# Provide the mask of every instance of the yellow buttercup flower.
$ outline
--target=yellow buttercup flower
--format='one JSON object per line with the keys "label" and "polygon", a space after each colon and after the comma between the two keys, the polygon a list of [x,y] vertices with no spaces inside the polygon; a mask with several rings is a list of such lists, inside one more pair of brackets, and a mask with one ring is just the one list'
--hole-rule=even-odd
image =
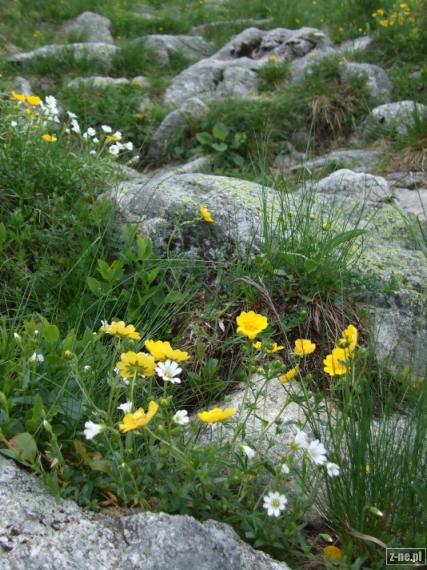
{"label": "yellow buttercup flower", "polygon": [[268,58],[268,62],[271,63],[275,63],[277,60],[277,55],[275,54],[270,54]]}
{"label": "yellow buttercup flower", "polygon": [[297,376],[298,372],[298,367],[294,367],[279,377],[280,384],[284,384],[292,380]]}
{"label": "yellow buttercup flower", "polygon": [[139,340],[141,337],[133,325],[126,325],[124,321],[115,321],[110,324],[104,325],[99,328],[100,332],[105,332],[111,335],[134,340]]}
{"label": "yellow buttercup flower", "polygon": [[316,348],[316,344],[311,342],[311,340],[307,339],[296,339],[294,347],[295,345],[294,351],[296,355],[303,356],[308,355],[314,352]]}
{"label": "yellow buttercup flower", "polygon": [[236,320],[238,327],[237,332],[247,337],[252,340],[261,332],[268,327],[268,319],[264,315],[258,314],[251,310],[252,311],[247,312],[243,312],[238,316]]}
{"label": "yellow buttercup flower", "polygon": [[324,554],[331,560],[334,561],[338,560],[342,558],[342,550],[339,548],[335,546],[331,545],[327,546],[323,549]]}
{"label": "yellow buttercup flower", "polygon": [[26,101],[29,105],[34,106],[39,106],[41,103],[41,98],[37,96],[36,96],[28,95],[30,96],[26,96]]}
{"label": "yellow buttercup flower", "polygon": [[358,332],[357,328],[353,325],[349,325],[346,329],[343,330],[342,335],[337,344],[338,347],[347,349],[350,354],[352,354],[357,346],[358,338]]}
{"label": "yellow buttercup flower", "polygon": [[119,423],[119,429],[124,433],[134,430],[138,429],[147,425],[153,418],[156,414],[159,408],[158,404],[154,401],[150,401],[147,414],[143,408],[140,408],[133,413],[129,413],[125,415],[121,423]]}
{"label": "yellow buttercup flower", "polygon": [[369,475],[371,474],[371,468],[369,464],[368,463],[365,467],[365,472],[368,476]]}
{"label": "yellow buttercup flower", "polygon": [[329,376],[343,375],[347,373],[348,369],[346,362],[349,356],[348,350],[338,347],[333,349],[331,354],[327,355],[323,362],[324,364],[324,370]]}
{"label": "yellow buttercup flower", "polygon": [[276,342],[268,344],[265,344],[260,341],[255,341],[257,342],[253,343],[253,347],[258,350],[263,349],[268,353],[275,353],[280,351],[286,348],[282,345],[278,345]]}
{"label": "yellow buttercup flower", "polygon": [[155,366],[155,361],[152,356],[141,352],[136,353],[136,352],[129,351],[121,354],[121,360],[116,365],[120,375],[123,378],[134,378],[138,376],[149,377],[154,376]]}
{"label": "yellow buttercup flower", "polygon": [[237,410],[234,408],[220,409],[222,408],[213,408],[212,410],[199,412],[197,415],[200,420],[205,423],[215,423],[225,421],[232,417],[236,412]]}
{"label": "yellow buttercup flower", "polygon": [[177,362],[182,362],[187,361],[190,357],[188,352],[177,349],[173,349],[171,345],[168,341],[158,341],[149,339],[144,342],[145,347],[150,353],[153,357],[155,361],[160,361],[171,360]]}
{"label": "yellow buttercup flower", "polygon": [[41,136],[42,140],[46,142],[53,143],[57,141],[57,139],[56,135],[46,134],[48,133],[44,134],[43,133],[42,138]]}
{"label": "yellow buttercup flower", "polygon": [[208,223],[213,223],[213,221],[214,221],[212,216],[208,209],[203,205],[200,205],[199,208],[200,213],[204,221]]}
{"label": "yellow buttercup flower", "polygon": [[21,102],[25,102],[26,96],[13,90],[10,94],[10,98],[13,100],[15,100]]}

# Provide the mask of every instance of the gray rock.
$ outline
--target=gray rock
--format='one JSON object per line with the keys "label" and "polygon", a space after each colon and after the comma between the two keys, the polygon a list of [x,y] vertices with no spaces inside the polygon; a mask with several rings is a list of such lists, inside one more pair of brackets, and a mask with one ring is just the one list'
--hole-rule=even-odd
{"label": "gray rock", "polygon": [[341,78],[344,82],[353,76],[360,77],[366,81],[366,87],[371,97],[375,99],[378,102],[388,102],[391,97],[393,89],[391,82],[386,73],[381,67],[374,65],[365,63],[345,62],[340,65],[340,72]]}
{"label": "gray rock", "polygon": [[84,87],[88,87],[97,89],[101,89],[118,86],[131,84],[139,88],[148,88],[150,85],[149,79],[143,76],[138,76],[132,79],[122,77],[118,78],[105,76],[92,76],[88,77],[76,77],[66,83],[66,87],[70,89],[78,89]]}
{"label": "gray rock", "polygon": [[148,151],[147,156],[152,159],[156,158],[162,155],[178,131],[184,128],[191,119],[198,118],[206,114],[208,108],[198,97],[194,97],[187,100],[180,108],[173,111],[166,116],[152,137]]}
{"label": "gray rock", "polygon": [[76,42],[91,42],[114,43],[114,40],[111,34],[111,21],[107,18],[96,13],[88,11],[86,11],[64,25],[63,32],[66,36]]}
{"label": "gray rock", "polygon": [[162,513],[147,512],[117,517],[104,516],[85,511],[72,502],[56,499],[45,491],[35,477],[19,469],[15,464],[0,457],[0,499],[2,507],[2,515],[0,521],[0,570],[57,570],[61,568],[72,570],[187,570],[194,567],[204,570],[285,570],[289,567],[284,563],[277,562],[243,542],[229,526],[211,520],[201,523],[188,516],[172,516]]}
{"label": "gray rock", "polygon": [[392,187],[404,188],[409,189],[416,189],[422,187],[427,187],[427,173],[422,171],[416,171],[414,172],[395,172],[389,173],[385,176],[387,180]]}
{"label": "gray rock", "polygon": [[342,197],[351,197],[362,202],[366,201],[379,202],[386,200],[390,200],[393,196],[387,182],[384,178],[363,173],[359,173],[346,169],[341,169],[331,174],[313,185],[313,190],[318,193],[336,195]]}
{"label": "gray rock", "polygon": [[257,91],[258,85],[257,71],[269,62],[269,55],[274,54],[281,61],[289,61],[303,56],[318,46],[323,48],[329,45],[329,39],[321,32],[313,28],[302,28],[298,30],[290,30],[283,28],[279,28],[267,31],[256,28],[248,28],[234,38],[215,54],[209,58],[204,59],[191,66],[175,77],[165,93],[164,100],[166,104],[179,105],[189,97],[195,96],[206,98],[245,97]]}
{"label": "gray rock", "polygon": [[427,220],[427,189],[412,190],[404,188],[397,188],[394,193],[396,199],[404,211],[418,217],[421,221],[426,222]]}
{"label": "gray rock", "polygon": [[373,43],[373,38],[369,36],[362,36],[357,38],[343,42],[338,46],[336,48],[336,52],[341,55],[342,54],[351,54],[358,51],[364,51]]}
{"label": "gray rock", "polygon": [[106,43],[97,42],[94,43],[55,44],[44,46],[28,52],[22,52],[14,54],[8,57],[8,61],[14,64],[21,64],[38,62],[47,59],[57,59],[59,64],[65,57],[72,57],[76,61],[87,58],[90,61],[101,64],[107,69],[111,66],[114,55],[119,52],[119,48],[113,45]]}
{"label": "gray rock", "polygon": [[[144,47],[153,51],[160,64],[165,65],[169,65],[171,54],[180,54],[190,61],[197,61],[204,57],[209,56],[213,50],[213,46],[201,36],[179,35],[154,34],[142,37]],[[137,39],[135,42],[142,41]]]}
{"label": "gray rock", "polygon": [[305,156],[295,157],[294,161],[290,161],[287,167],[290,171],[298,170],[303,168],[310,172],[322,168],[335,166],[341,169],[345,166],[355,172],[364,172],[368,169],[374,168],[378,160],[381,155],[381,151],[370,149],[339,149],[312,159],[307,160]]}
{"label": "gray rock", "polygon": [[371,112],[367,120],[367,128],[383,127],[395,129],[398,133],[403,135],[407,133],[408,126],[414,123],[416,114],[421,118],[427,116],[427,106],[410,100],[397,101],[399,102],[388,103],[375,107]]}
{"label": "gray rock", "polygon": [[317,49],[314,49],[304,56],[293,61],[291,67],[291,78],[293,82],[303,81],[307,74],[311,73],[314,68],[322,59],[336,55],[336,50],[329,46]]}
{"label": "gray rock", "polygon": [[31,85],[29,81],[25,78],[20,76],[16,76],[13,80],[13,89],[19,93],[27,95],[31,95],[33,94]]}

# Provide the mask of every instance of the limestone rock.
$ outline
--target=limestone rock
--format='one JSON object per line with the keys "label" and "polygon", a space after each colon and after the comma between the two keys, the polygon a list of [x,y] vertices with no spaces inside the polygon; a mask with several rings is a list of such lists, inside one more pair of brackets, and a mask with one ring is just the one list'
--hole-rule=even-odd
{"label": "limestone rock", "polygon": [[[153,34],[142,38],[144,47],[150,50],[154,53],[160,64],[165,65],[169,65],[171,54],[180,54],[190,61],[196,61],[211,54],[213,50],[213,46],[201,36],[181,35]],[[137,42],[142,40],[134,40]]]}
{"label": "limestone rock", "polygon": [[63,32],[66,36],[76,42],[93,42],[114,43],[114,42],[111,32],[112,25],[109,19],[96,13],[88,11],[86,11],[64,25]]}
{"label": "limestone rock", "polygon": [[410,100],[403,100],[397,102],[387,103],[374,108],[371,112],[367,120],[367,127],[375,128],[379,126],[382,127],[395,129],[398,133],[403,135],[407,132],[408,126],[414,123],[416,114],[421,118],[427,116],[427,106]]}
{"label": "limestone rock", "polygon": [[34,476],[22,471],[13,463],[0,457],[0,497],[2,512],[0,520],[0,570],[57,570],[62,568],[72,570],[127,570],[131,569],[158,570],[187,570],[192,567],[207,570],[288,570],[286,563],[277,562],[243,542],[229,526],[211,520],[201,523],[189,516],[173,516],[162,513],[147,512],[117,517],[113,517],[86,512],[71,501],[59,500],[48,494]]}
{"label": "limestone rock", "polygon": [[72,57],[76,61],[87,58],[90,61],[100,64],[106,68],[111,66],[113,57],[119,52],[119,48],[111,44],[98,42],[90,43],[54,44],[41,47],[28,52],[22,52],[14,54],[8,57],[8,61],[14,64],[25,64],[42,61],[50,58],[57,59],[59,63],[66,57]]}
{"label": "limestone rock", "polygon": [[173,111],[167,115],[153,135],[147,155],[151,159],[161,156],[164,152],[168,144],[172,141],[174,136],[180,129],[184,128],[189,120],[193,118],[198,118],[202,116],[207,112],[208,108],[199,98],[194,97],[187,100],[180,108]]}
{"label": "limestone rock", "polygon": [[426,222],[427,220],[427,189],[412,190],[404,188],[399,188],[395,190],[394,194],[397,201],[404,211],[418,217],[421,221]]}
{"label": "limestone rock", "polygon": [[341,78],[344,82],[352,76],[358,76],[366,81],[366,87],[370,95],[378,102],[384,103],[389,101],[391,97],[393,88],[387,74],[381,67],[375,65],[364,63],[346,62],[340,65]]}
{"label": "limestone rock", "polygon": [[336,49],[337,53],[342,54],[350,54],[354,52],[360,51],[364,51],[373,43],[373,38],[369,36],[360,36],[362,37],[355,38],[351,40],[346,41],[340,44]]}
{"label": "limestone rock", "polygon": [[320,31],[313,28],[302,28],[298,30],[279,28],[267,31],[252,27],[245,30],[234,38],[210,58],[203,59],[180,73],[172,82],[166,91],[164,98],[166,104],[179,105],[189,97],[196,96],[209,99],[232,97],[246,97],[257,91],[258,85],[257,71],[268,63],[268,59],[271,54],[275,55],[279,61],[289,61],[303,56],[318,46],[326,46],[330,43],[327,37]]}
{"label": "limestone rock", "polygon": [[346,167],[355,172],[365,172],[367,168],[374,168],[381,154],[380,151],[372,149],[339,149],[323,155],[307,160],[306,156],[295,157],[293,161],[288,164],[288,169],[292,171],[304,168],[310,172],[315,170],[327,167],[331,168],[335,166],[338,168]]}
{"label": "limestone rock", "polygon": [[368,174],[355,172],[347,169],[341,169],[334,172],[314,185],[314,191],[318,193],[336,195],[343,197],[351,197],[362,202],[366,200],[376,202],[387,200],[391,199],[393,195],[386,180],[381,177]]}

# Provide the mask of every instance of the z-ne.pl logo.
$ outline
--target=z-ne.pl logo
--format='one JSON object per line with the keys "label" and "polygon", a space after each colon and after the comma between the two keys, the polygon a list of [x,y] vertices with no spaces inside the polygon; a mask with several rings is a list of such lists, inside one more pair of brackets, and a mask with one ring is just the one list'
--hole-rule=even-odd
{"label": "z-ne.pl logo", "polygon": [[426,548],[386,548],[386,565],[406,565],[421,566],[426,564]]}

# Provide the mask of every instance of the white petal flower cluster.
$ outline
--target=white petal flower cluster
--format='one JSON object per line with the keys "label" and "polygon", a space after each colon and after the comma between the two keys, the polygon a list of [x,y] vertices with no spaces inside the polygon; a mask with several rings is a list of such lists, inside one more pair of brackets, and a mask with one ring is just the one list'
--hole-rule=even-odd
{"label": "white petal flower cluster", "polygon": [[46,96],[44,101],[42,101],[40,105],[41,111],[45,119],[52,122],[58,123],[60,122],[59,117],[59,110],[57,101],[55,97],[49,95]]}
{"label": "white petal flower cluster", "polygon": [[269,492],[264,498],[263,508],[267,510],[268,517],[269,516],[279,517],[282,511],[284,511],[288,502],[287,497],[283,494],[278,493],[280,492]]}
{"label": "white petal flower cluster", "polygon": [[180,410],[176,412],[172,418],[172,421],[176,424],[182,426],[188,424],[190,421],[187,410]]}
{"label": "white petal flower cluster", "polygon": [[181,383],[181,379],[179,377],[182,371],[182,368],[180,368],[178,363],[170,360],[166,360],[165,362],[159,362],[155,370],[158,376],[163,379],[163,381],[167,382],[171,382],[173,384],[177,384]]}
{"label": "white petal flower cluster", "polygon": [[306,433],[300,430],[295,435],[292,445],[293,449],[298,450],[302,450],[311,461],[316,465],[326,465],[327,472],[329,476],[334,477],[339,475],[340,469],[337,464],[327,461],[327,451],[322,443],[316,439],[310,441]]}

